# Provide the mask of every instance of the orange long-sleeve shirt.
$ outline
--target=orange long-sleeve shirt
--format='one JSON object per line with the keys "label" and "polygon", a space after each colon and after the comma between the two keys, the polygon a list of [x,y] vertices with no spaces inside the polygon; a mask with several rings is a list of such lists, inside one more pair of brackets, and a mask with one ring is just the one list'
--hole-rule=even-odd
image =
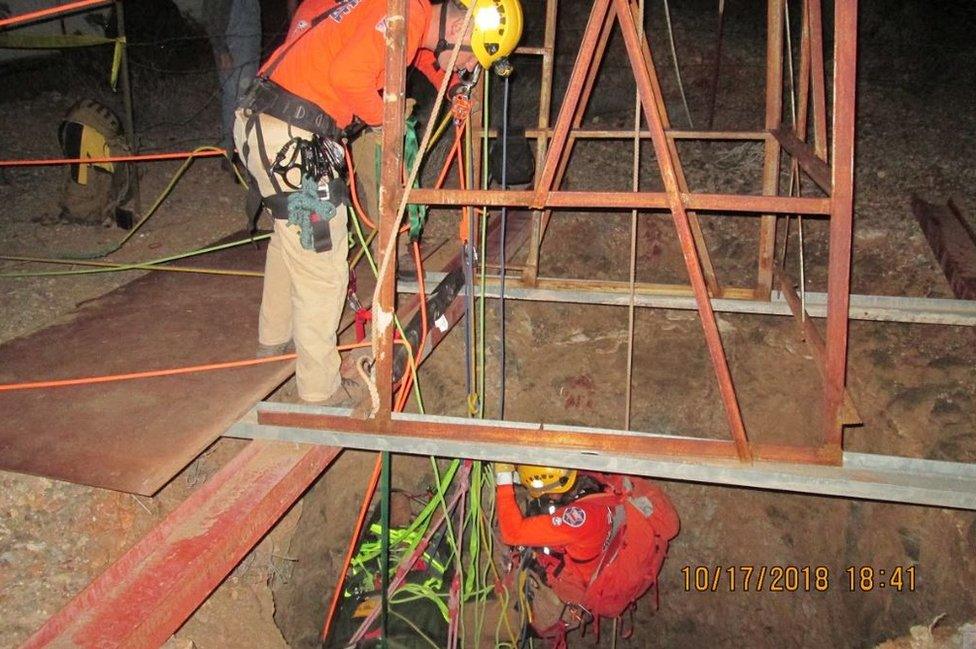
{"label": "orange long-sleeve shirt", "polygon": [[612,494],[595,494],[583,497],[567,506],[556,509],[552,514],[523,517],[516,500],[513,485],[498,485],[496,493],[496,505],[502,541],[508,545],[518,545],[532,547],[547,547],[562,552],[576,562],[587,562],[597,557],[603,549],[612,528],[613,508],[620,500]]}
{"label": "orange long-sleeve shirt", "polygon": [[[382,122],[383,107],[382,94],[385,78],[386,40],[386,0],[352,0],[318,25],[310,27],[312,20],[336,4],[336,0],[304,0],[295,13],[285,43],[271,55],[262,72],[274,65],[270,78],[288,91],[315,103],[334,119],[340,128],[347,126],[355,115],[372,127]],[[409,0],[407,12],[407,39],[406,60],[412,62],[416,59],[432,13],[430,0]],[[293,46],[281,57],[280,52],[292,42]],[[429,76],[426,65],[421,68]],[[308,28],[314,30],[303,35]]]}

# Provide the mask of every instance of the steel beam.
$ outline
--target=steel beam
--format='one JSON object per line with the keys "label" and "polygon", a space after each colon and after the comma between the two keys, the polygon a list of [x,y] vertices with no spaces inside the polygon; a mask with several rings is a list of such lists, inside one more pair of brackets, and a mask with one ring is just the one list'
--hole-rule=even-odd
{"label": "steel beam", "polygon": [[[963,326],[976,327],[976,301],[948,299],[866,295],[855,294],[850,297],[849,318],[853,320]],[[629,287],[622,281],[615,290],[605,282],[600,283],[604,288],[587,288],[581,285],[577,288],[546,285],[564,282],[548,278],[539,278],[539,288],[506,285],[505,298],[527,301],[618,306],[627,306],[629,302]],[[773,291],[770,301],[747,299],[711,299],[712,307],[716,312],[762,315],[792,316],[788,302],[780,291]],[[635,306],[679,310],[697,310],[689,287],[661,285],[662,292],[638,290],[635,297]],[[817,318],[826,318],[827,295],[822,292],[805,292],[805,303],[807,315]],[[497,277],[488,277],[486,284],[486,298],[498,298]],[[400,281],[397,289],[403,293],[417,293],[417,283],[410,281]],[[434,284],[442,278],[443,274],[427,273],[427,281]]]}
{"label": "steel beam", "polygon": [[[823,198],[699,193],[677,192],[685,210],[728,212],[796,214],[827,216],[830,211],[830,200]],[[583,191],[553,191],[543,196],[543,208],[573,208],[581,210],[602,208],[623,210],[642,209],[669,209],[668,194],[664,192],[605,192]],[[408,203],[413,204],[438,205],[443,206],[531,207],[536,195],[534,191],[518,190],[477,190],[413,188],[409,190]]]}
{"label": "steel beam", "polygon": [[228,463],[28,639],[21,649],[47,647],[160,647],[178,629],[342,450],[338,448],[258,440],[249,444]]}
{"label": "steel beam", "polygon": [[[232,437],[286,441],[440,457],[459,457],[490,461],[526,462],[686,481],[892,502],[976,510],[976,465],[890,456],[844,452],[842,466],[772,462],[741,463],[734,459],[704,458],[691,461],[687,458],[643,455],[625,451],[608,451],[574,448],[561,443],[559,435],[564,430],[575,430],[564,426],[546,425],[544,434],[539,434],[539,424],[503,423],[534,435],[534,442],[528,446],[513,439],[472,440],[479,429],[486,429],[500,422],[483,422],[462,418],[440,417],[395,413],[392,426],[402,426],[402,433],[367,433],[258,424],[255,409],[225,434]],[[319,413],[342,417],[348,411],[310,406],[264,403],[257,408],[284,414]],[[595,436],[613,434],[640,438],[653,437],[683,443],[709,440],[584,428]],[[434,438],[420,433],[430,426],[449,427],[455,434]]]}

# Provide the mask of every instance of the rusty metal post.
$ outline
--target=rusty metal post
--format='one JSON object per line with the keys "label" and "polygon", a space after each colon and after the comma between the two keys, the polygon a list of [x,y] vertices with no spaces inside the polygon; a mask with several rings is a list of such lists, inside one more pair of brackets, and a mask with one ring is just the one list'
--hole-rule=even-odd
{"label": "rusty metal post", "polygon": [[[796,136],[802,141],[806,140],[807,127],[809,115],[809,108],[811,77],[810,70],[811,66],[810,55],[810,13],[809,6],[811,0],[803,0],[803,7],[801,21],[800,57],[797,86],[797,104],[795,130]],[[797,166],[793,164],[794,174]]]}
{"label": "rusty metal post", "polygon": [[[383,153],[379,197],[379,266],[383,265],[383,257],[391,239],[396,239],[394,225],[403,190],[401,177],[403,160],[406,62],[405,57],[407,0],[387,0],[386,40],[387,54],[385,77],[382,149]],[[395,302],[396,246],[391,246],[392,256],[385,275],[376,279],[380,283],[379,302],[372,305],[373,338],[376,352],[375,377],[380,399],[380,407],[375,417],[389,420],[392,406],[393,364],[393,341]]]}
{"label": "rusty metal post", "polygon": [[824,441],[839,458],[843,445],[843,427],[840,416],[846,382],[851,255],[852,239],[856,92],[857,15],[858,5],[857,0],[835,0],[834,88],[831,214],[829,242],[826,341],[826,374],[824,396]]}
{"label": "rusty metal post", "polygon": [[[604,19],[594,57],[594,61],[587,73],[579,103],[576,107],[573,118],[572,127],[564,154],[559,162],[553,186],[557,188],[561,186],[575,143],[580,137],[579,132],[585,110],[592,92],[605,51],[613,25],[613,16],[608,12]],[[540,228],[540,245],[545,236],[552,213],[551,209],[545,209],[542,214]],[[537,177],[542,172],[538,171]]]}
{"label": "rusty metal post", "polygon": [[[545,30],[542,54],[539,102],[538,128],[541,133],[547,133],[549,128],[552,97],[552,85],[554,62],[558,0],[546,0]],[[522,283],[529,286],[534,286],[537,280],[541,250],[543,230],[542,226],[543,210],[536,210],[532,214],[531,236],[527,259],[522,272],[521,279]],[[549,141],[545,135],[540,135],[536,142],[536,155],[535,176],[538,177],[542,173]]]}
{"label": "rusty metal post", "polygon": [[687,268],[697,303],[707,345],[713,365],[737,454],[742,461],[752,461],[752,452],[749,446],[742,417],[714,313],[701,267],[687,211],[681,197],[676,170],[651,77],[645,54],[650,49],[646,39],[640,39],[629,0],[614,0],[615,11],[620,25],[652,138],[655,152]]}
{"label": "rusty metal post", "polygon": [[[783,105],[783,57],[784,21],[783,0],[767,0],[766,94],[765,99],[765,128],[770,131],[776,130],[781,124]],[[770,299],[773,276],[773,270],[777,217],[772,214],[764,214],[760,220],[758,277],[757,275],[756,299],[765,300]],[[763,194],[773,196],[778,195],[781,148],[778,140],[767,138],[764,149],[763,178]]]}
{"label": "rusty metal post", "polygon": [[808,19],[810,34],[810,44],[813,122],[814,128],[814,147],[817,155],[823,160],[827,161],[827,141],[825,77],[823,51],[822,20],[822,11],[821,0],[808,0],[809,14]]}
{"label": "rusty metal post", "polygon": [[[123,39],[119,72],[119,82],[121,89],[123,101],[123,125],[126,141],[132,154],[138,154],[137,140],[135,136],[131,79],[128,62],[128,45],[124,42],[125,36],[125,21],[123,4],[121,0],[116,0],[115,4],[117,33],[118,37]],[[136,214],[141,213],[142,209],[139,181],[139,165],[131,165],[132,186],[132,205]]]}
{"label": "rusty metal post", "polygon": [[588,21],[569,83],[552,134],[552,138],[541,173],[537,176],[535,186],[535,198],[532,207],[540,208],[544,206],[546,196],[553,187],[557,172],[564,154],[571,127],[586,81],[587,74],[593,64],[600,37],[609,8],[610,0],[595,0]]}

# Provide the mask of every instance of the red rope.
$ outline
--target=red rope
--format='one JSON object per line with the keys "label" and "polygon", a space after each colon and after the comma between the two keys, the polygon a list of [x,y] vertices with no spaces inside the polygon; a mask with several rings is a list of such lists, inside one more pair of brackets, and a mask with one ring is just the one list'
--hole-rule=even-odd
{"label": "red rope", "polygon": [[[39,389],[85,385],[188,374],[192,373],[246,367],[287,360],[292,360],[296,358],[296,354],[292,353],[262,358],[258,358],[226,362],[138,372],[122,374],[95,376],[70,379],[0,384],[0,392],[8,392],[33,389]],[[369,342],[359,344],[342,345],[337,348],[342,351],[369,346]]]}
{"label": "red rope", "polygon": [[107,4],[113,0],[79,0],[77,1],[37,11],[21,14],[0,20],[0,28],[7,27],[18,24],[37,20],[53,16],[58,14],[72,12],[83,8],[95,6],[103,4]]}

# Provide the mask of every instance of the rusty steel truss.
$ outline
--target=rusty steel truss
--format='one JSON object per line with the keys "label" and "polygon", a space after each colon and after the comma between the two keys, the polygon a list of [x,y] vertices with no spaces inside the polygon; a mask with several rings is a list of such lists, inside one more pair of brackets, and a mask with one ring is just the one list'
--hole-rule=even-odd
{"label": "rusty steel truss", "polygon": [[[572,431],[574,447],[607,453],[617,450],[648,456],[680,456],[686,459],[731,459],[839,465],[843,457],[843,427],[858,420],[846,388],[846,375],[852,227],[857,1],[836,0],[832,148],[828,159],[827,106],[820,0],[804,0],[796,130],[782,123],[784,66],[784,0],[767,0],[765,129],[761,131],[682,131],[671,128],[649,41],[643,33],[636,0],[594,0],[563,101],[553,124],[549,123],[558,0],[546,0],[546,27],[543,47],[521,47],[521,53],[542,56],[539,125],[527,134],[537,142],[535,187],[521,191],[411,188],[407,203],[444,206],[531,208],[534,212],[528,258],[521,270],[522,285],[532,286],[538,281],[539,249],[554,207],[602,210],[667,209],[672,217],[690,281],[689,286],[664,286],[664,293],[690,291],[695,300],[730,434],[728,441],[642,434],[623,430],[596,437],[584,430]],[[782,290],[800,318],[823,379],[823,431],[813,443],[793,446],[760,444],[749,440],[711,300],[715,298],[770,299],[774,282],[774,252],[778,217],[798,214],[828,217],[830,242],[825,337],[804,317],[789,280],[781,277]],[[647,130],[636,135],[651,141],[665,191],[567,191],[559,189],[575,142],[585,139],[634,138],[634,131],[593,131],[580,128],[612,30],[618,25],[636,83]],[[386,250],[405,190],[402,180],[405,84],[404,29],[407,0],[388,0],[389,21],[380,210],[380,249]],[[675,144],[677,140],[749,140],[763,143],[763,195],[714,194],[690,192]],[[327,415],[303,415],[300,425],[349,433],[393,435],[404,432],[404,422],[392,419],[393,345],[396,263],[390,263],[380,281],[379,299],[372,304],[379,343],[375,367],[381,408],[366,422]],[[698,212],[757,214],[760,232],[756,281],[754,287],[724,287],[716,276],[702,233]],[[782,151],[822,189],[827,197],[781,196],[779,179]],[[455,423],[442,434],[476,443],[485,432],[484,425]],[[260,424],[283,426],[299,425],[296,414],[262,411],[257,414]],[[493,433],[504,437],[514,430],[498,421]],[[806,123],[813,122],[812,138],[807,138]],[[548,435],[542,425],[537,435]]]}

